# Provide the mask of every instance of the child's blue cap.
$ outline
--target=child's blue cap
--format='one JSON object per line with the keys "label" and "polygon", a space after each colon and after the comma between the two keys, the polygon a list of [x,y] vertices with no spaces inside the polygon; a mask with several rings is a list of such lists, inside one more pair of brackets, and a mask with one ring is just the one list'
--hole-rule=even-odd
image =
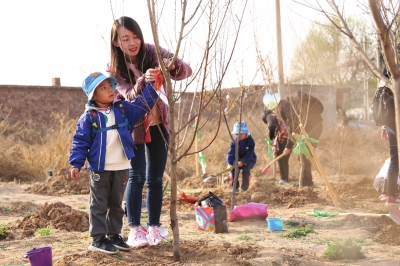
{"label": "child's blue cap", "polygon": [[106,76],[99,72],[95,72],[91,74],[83,81],[82,88],[84,92],[88,97],[89,102],[93,97],[93,95],[97,86],[103,81],[107,79],[109,79],[113,88],[116,89],[117,83],[118,83],[116,79],[115,78],[110,76]]}
{"label": "child's blue cap", "polygon": [[[249,131],[247,123],[242,121],[243,122],[241,122],[240,133],[244,133],[249,134]],[[237,122],[234,124],[234,128],[232,132],[230,133],[233,134],[239,134],[239,126],[240,126],[239,122]]]}

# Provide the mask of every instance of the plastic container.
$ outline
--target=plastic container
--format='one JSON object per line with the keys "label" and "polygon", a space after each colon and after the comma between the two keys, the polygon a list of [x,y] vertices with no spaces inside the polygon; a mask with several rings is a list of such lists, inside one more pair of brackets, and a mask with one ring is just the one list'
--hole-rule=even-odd
{"label": "plastic container", "polygon": [[272,231],[282,231],[283,227],[284,227],[283,225],[284,219],[280,218],[269,218],[265,219],[267,220],[268,229]]}
{"label": "plastic container", "polygon": [[47,247],[38,248],[34,248],[26,253],[23,257],[29,259],[31,266],[52,266],[52,247],[50,246],[45,246]]}

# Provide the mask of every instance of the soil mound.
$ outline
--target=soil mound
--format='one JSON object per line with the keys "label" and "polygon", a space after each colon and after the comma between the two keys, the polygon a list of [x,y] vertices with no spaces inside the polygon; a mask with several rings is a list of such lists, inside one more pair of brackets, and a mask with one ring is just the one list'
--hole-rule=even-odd
{"label": "soil mound", "polygon": [[363,177],[360,180],[353,183],[345,182],[338,182],[337,184],[333,184],[333,185],[340,196],[343,197],[350,199],[368,199],[378,197],[378,193],[373,187],[373,180]]}
{"label": "soil mound", "polygon": [[58,196],[76,194],[89,194],[89,170],[85,169],[81,169],[79,176],[81,178],[77,181],[71,180],[69,169],[63,168],[56,174],[52,177],[48,179],[43,183],[37,183],[27,188],[25,191],[30,193],[46,195]]}
{"label": "soil mound", "polygon": [[[83,232],[88,230],[89,226],[89,221],[88,214],[84,212],[73,209],[71,207],[60,202],[55,202],[57,203],[47,204],[47,203],[37,212],[32,215],[26,217],[22,220],[17,220],[14,225],[10,228],[12,231],[22,229],[22,231],[20,234],[19,239],[22,239],[27,236],[31,235],[39,228],[45,228],[51,226],[57,229],[71,231],[76,231]],[[15,236],[19,233],[15,233],[13,238],[18,238]]]}
{"label": "soil mound", "polygon": [[363,217],[350,214],[343,218],[337,226],[340,228],[363,228],[374,235],[373,239],[377,242],[383,244],[387,244],[395,246],[400,246],[400,227],[395,224],[392,219],[384,215],[380,217]]}

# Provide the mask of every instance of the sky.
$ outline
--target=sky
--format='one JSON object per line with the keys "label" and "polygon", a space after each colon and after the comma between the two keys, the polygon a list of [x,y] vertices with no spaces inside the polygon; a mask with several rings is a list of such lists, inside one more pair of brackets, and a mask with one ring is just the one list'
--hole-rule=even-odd
{"label": "sky", "polygon": [[[146,42],[154,44],[150,25],[146,0],[70,0],[66,1],[56,0],[13,0],[11,1],[2,1],[0,11],[0,29],[2,40],[0,44],[0,84],[17,85],[34,85],[51,86],[52,78],[60,77],[62,86],[81,86],[82,82],[87,75],[95,71],[104,71],[109,58],[110,45],[109,41],[111,28],[113,21],[123,15],[132,17],[140,24]],[[254,81],[254,73],[257,68],[256,55],[254,41],[255,35],[264,56],[268,54],[276,67],[276,60],[275,0],[249,0],[237,46],[228,72],[224,82],[224,87],[236,87],[241,82],[247,85]],[[290,67],[291,56],[295,48],[305,36],[313,20],[322,20],[323,16],[319,13],[298,3],[303,1],[281,0],[281,13],[284,72],[287,73]],[[163,36],[172,36],[179,23],[179,17],[175,21],[174,9],[179,7],[179,1],[167,0],[163,12],[163,26],[172,30],[163,32]],[[195,69],[199,67],[199,63],[202,55],[186,49],[185,55],[179,55]],[[200,37],[205,27],[197,27],[191,36],[193,44],[200,46],[202,40],[196,40],[196,29]],[[161,41],[161,46],[165,48],[172,46],[165,37]],[[354,12],[356,0],[347,3],[352,6],[347,13]]]}

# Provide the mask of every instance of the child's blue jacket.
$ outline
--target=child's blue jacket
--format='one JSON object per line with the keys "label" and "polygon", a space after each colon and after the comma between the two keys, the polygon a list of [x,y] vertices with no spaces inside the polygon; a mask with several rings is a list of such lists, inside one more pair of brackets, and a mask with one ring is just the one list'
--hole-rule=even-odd
{"label": "child's blue jacket", "polygon": [[[76,131],[73,137],[72,146],[70,150],[69,163],[75,168],[81,169],[84,164],[86,159],[88,160],[88,169],[98,172],[104,172],[105,162],[107,130],[96,134],[91,133],[94,125],[96,129],[105,128],[106,126],[105,116],[100,112],[89,102],[86,106],[85,111],[78,120]],[[158,97],[157,93],[150,85],[145,87],[141,95],[131,102],[115,100],[111,106],[115,115],[115,124],[119,124],[124,122],[127,117],[130,126],[124,126],[116,129],[118,132],[124,152],[128,160],[134,157],[134,142],[131,135],[134,127],[138,120],[152,109]],[[122,108],[118,107],[122,103]]]}
{"label": "child's blue jacket", "polygon": [[233,140],[230,144],[230,148],[227,154],[226,159],[227,164],[232,165],[236,162],[240,161],[247,165],[248,165],[252,168],[255,164],[257,159],[255,152],[255,144],[254,140],[250,134],[248,134],[248,136],[244,139],[239,141],[238,146],[238,150],[239,160],[235,161],[235,143],[237,139],[235,136],[234,141]]}

